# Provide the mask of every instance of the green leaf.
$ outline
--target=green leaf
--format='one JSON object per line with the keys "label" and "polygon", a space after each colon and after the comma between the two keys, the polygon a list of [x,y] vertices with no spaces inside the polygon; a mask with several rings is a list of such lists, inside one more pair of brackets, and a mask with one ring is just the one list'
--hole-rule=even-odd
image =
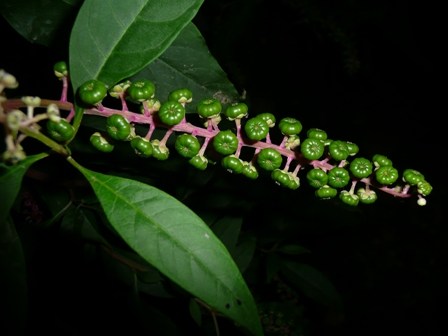
{"label": "green leaf", "polygon": [[65,188],[47,183],[45,184],[41,184],[36,186],[36,190],[41,198],[46,204],[51,212],[53,217],[56,217],[63,209],[67,207],[68,203],[70,202],[70,198],[69,191]]}
{"label": "green leaf", "polygon": [[200,308],[198,304],[193,298],[190,299],[189,308],[190,314],[196,323],[200,326],[201,326],[202,322],[202,314]]}
{"label": "green leaf", "polygon": [[226,216],[215,223],[210,227],[215,234],[221,241],[226,247],[230,254],[233,254],[234,250],[235,250],[242,223],[242,217],[239,218],[230,216]]}
{"label": "green leaf", "polygon": [[74,91],[83,83],[88,80],[97,79],[110,86],[125,78],[130,77],[161,55],[181,31],[196,14],[203,0],[186,0],[178,1],[154,0],[132,1],[112,0],[107,2],[98,0],[86,0],[80,10],[74,25],[70,39],[70,67],[71,79]]}
{"label": "green leaf", "polygon": [[66,211],[61,223],[61,231],[67,234],[71,234],[76,236],[79,238],[109,246],[109,244],[102,236],[98,231],[96,223],[92,223],[86,216],[83,210],[72,205]]}
{"label": "green leaf", "polygon": [[295,244],[286,244],[277,249],[279,250],[277,251],[284,253],[284,254],[295,255],[306,253],[312,253],[309,250],[299,245]]}
{"label": "green leaf", "polygon": [[0,162],[0,222],[1,224],[7,217],[21,186],[23,176],[30,166],[35,162],[47,156],[47,153],[41,153],[29,157],[17,164],[12,166],[7,166]]}
{"label": "green leaf", "polygon": [[227,76],[216,60],[210,53],[204,39],[194,24],[190,23],[183,30],[174,41],[171,45],[161,56],[138,73],[130,78],[131,81],[146,79],[152,81],[156,87],[156,97],[163,102],[167,100],[170,92],[182,88],[187,88],[191,90],[193,94],[193,103],[186,105],[187,113],[196,113],[196,103],[203,99],[212,97],[219,100],[224,106],[229,105],[240,100],[238,93],[232,83],[228,80]]}
{"label": "green leaf", "polygon": [[115,278],[131,287],[136,286],[135,281],[137,281],[137,290],[156,297],[169,298],[173,297],[165,288],[163,281],[147,282],[144,280],[156,280],[156,276],[154,272],[150,272],[153,274],[144,274],[147,272],[141,272],[131,269],[130,265],[137,267],[141,266],[128,259],[128,255],[124,255],[122,250],[121,250],[114,247],[108,251],[105,247],[102,251],[102,260],[106,271],[109,276]]}
{"label": "green leaf", "polygon": [[240,243],[235,249],[232,255],[241,273],[242,273],[246,270],[253,258],[256,246],[256,240],[254,237],[250,237],[244,236],[246,237],[242,238]]}
{"label": "green leaf", "polygon": [[0,307],[0,313],[2,324],[0,329],[8,331],[14,331],[14,335],[19,335],[23,334],[26,324],[27,314],[27,283],[25,261],[20,239],[16,231],[12,218],[9,215],[5,220],[0,222],[0,296],[1,300]]}
{"label": "green leaf", "polygon": [[82,1],[38,0],[16,0],[12,1],[0,1],[0,11],[11,26],[21,35],[31,43],[41,44],[49,46],[55,45],[62,46],[67,46],[67,42],[69,38],[71,29],[81,2]]}
{"label": "green leaf", "polygon": [[293,283],[300,288],[303,293],[310,298],[325,306],[341,310],[342,306],[341,298],[333,285],[321,272],[306,264],[299,263],[288,261],[283,261],[282,273]]}
{"label": "green leaf", "polygon": [[204,222],[188,208],[169,195],[153,187],[132,180],[96,173],[80,166],[72,158],[68,158],[69,162],[82,172],[92,186],[110,222],[128,245],[147,261],[180,286],[209,305],[246,327],[255,335],[262,335],[262,330],[253,298],[237,267],[225,247]]}

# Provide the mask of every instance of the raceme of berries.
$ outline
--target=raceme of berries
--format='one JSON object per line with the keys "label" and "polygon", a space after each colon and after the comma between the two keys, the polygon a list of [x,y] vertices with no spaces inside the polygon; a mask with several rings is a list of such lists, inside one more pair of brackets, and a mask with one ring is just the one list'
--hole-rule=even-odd
{"label": "raceme of berries", "polygon": [[[188,123],[185,104],[194,103],[194,93],[187,88],[182,88],[172,91],[165,100],[161,97],[155,98],[156,89],[154,84],[147,80],[130,81],[126,80],[115,85],[109,90],[105,84],[97,80],[90,80],[79,87],[77,95],[89,107],[83,110],[85,114],[105,117],[103,132],[96,132],[89,138],[93,147],[104,153],[112,153],[116,141],[128,141],[132,151],[143,159],[167,160],[171,152],[166,143],[171,136],[177,137],[173,148],[193,166],[200,170],[207,169],[209,162],[208,155],[210,147],[221,156],[221,165],[230,173],[243,175],[250,179],[258,179],[260,168],[269,172],[273,181],[281,187],[294,190],[300,187],[300,172],[315,190],[315,195],[322,200],[336,197],[349,206],[355,206],[360,203],[370,204],[376,201],[377,193],[372,189],[377,189],[401,198],[408,198],[416,194],[418,205],[426,205],[426,198],[432,191],[432,187],[421,173],[412,169],[406,169],[399,180],[399,173],[390,159],[378,153],[370,159],[365,157],[351,158],[360,152],[356,144],[343,140],[331,140],[325,131],[317,128],[309,128],[301,140],[299,134],[303,128],[300,121],[292,117],[282,118],[278,123],[273,113],[266,112],[252,115],[248,120],[249,108],[245,103],[239,102],[223,109],[221,102],[214,98],[203,99],[196,104],[196,111],[203,120],[204,128]],[[13,139],[7,141],[8,147],[2,160],[16,164],[27,157],[22,147],[20,133],[29,128],[40,133],[41,127],[36,123],[46,118],[46,130],[38,139],[44,139],[48,135],[57,142],[69,143],[76,133],[72,123],[74,115],[73,105],[67,102],[67,85],[63,85],[61,100],[57,101],[42,100],[38,97],[25,97],[19,102],[26,105],[27,114],[17,109],[17,102],[1,96],[0,115],[5,114],[5,127],[11,130]],[[15,88],[19,84],[13,76],[0,69],[0,92],[5,88]],[[122,109],[105,108],[101,103],[108,93],[113,97],[121,99]],[[54,67],[54,73],[59,79],[68,80],[68,70],[65,62],[57,62]],[[269,132],[277,126],[284,139],[278,144],[272,143]],[[218,125],[223,116],[236,124],[231,129],[221,130]],[[253,149],[253,158],[247,161],[240,159],[242,147]],[[163,139],[151,139],[155,128],[167,129]],[[124,98],[141,105],[137,112],[129,111]],[[135,124],[147,126],[147,135],[136,135]],[[60,115],[60,110],[66,110],[70,105],[70,113],[65,120]],[[35,116],[33,109],[47,107],[46,112]],[[68,155],[64,149],[61,154]]]}

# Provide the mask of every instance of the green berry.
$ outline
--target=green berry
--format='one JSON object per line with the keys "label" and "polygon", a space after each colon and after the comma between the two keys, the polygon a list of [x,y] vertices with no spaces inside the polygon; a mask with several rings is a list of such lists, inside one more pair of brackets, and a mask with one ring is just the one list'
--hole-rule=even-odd
{"label": "green berry", "polygon": [[297,120],[293,118],[282,118],[279,124],[279,128],[283,135],[293,135],[298,134],[301,132],[302,128],[302,124]]}
{"label": "green berry", "polygon": [[100,103],[103,100],[107,93],[107,89],[106,85],[102,82],[97,80],[90,80],[81,85],[78,90],[78,93],[82,101],[87,104],[96,105]]}
{"label": "green berry", "polygon": [[418,192],[420,194],[424,196],[426,196],[430,194],[433,188],[432,187],[429,183],[425,181],[422,181],[417,184]]}
{"label": "green berry", "polygon": [[282,163],[282,157],[280,153],[276,150],[271,148],[265,148],[259,152],[257,159],[258,164],[264,169],[268,171],[272,171],[280,167]]}
{"label": "green berry", "polygon": [[197,155],[195,156],[189,160],[189,163],[199,170],[205,170],[207,167],[208,161],[204,156],[200,155]]}
{"label": "green berry", "polygon": [[366,191],[364,188],[361,188],[357,190],[357,195],[359,198],[360,202],[366,204],[370,204],[374,203],[377,199],[377,195],[376,195],[375,191],[371,190]]}
{"label": "green berry", "polygon": [[307,179],[310,185],[315,188],[320,188],[327,184],[328,182],[328,176],[323,170],[319,169],[311,169],[307,174]]}
{"label": "green berry", "polygon": [[385,156],[377,154],[373,156],[373,162],[376,168],[383,166],[392,166],[392,161]]}
{"label": "green berry", "polygon": [[199,102],[197,106],[197,109],[198,113],[201,117],[210,118],[217,117],[220,113],[222,109],[222,107],[221,103],[217,100],[212,98],[207,98],[209,99],[204,99]]}
{"label": "green berry", "polygon": [[113,114],[107,118],[106,125],[106,129],[108,133],[113,139],[118,140],[129,140],[131,133],[131,126],[129,122],[122,115],[118,114]]}
{"label": "green berry", "polygon": [[70,140],[74,135],[75,131],[72,125],[65,120],[66,119],[62,119],[58,122],[56,122],[49,120],[48,121],[46,125],[48,133],[52,139],[60,142]]}
{"label": "green berry", "polygon": [[327,185],[326,185],[316,190],[315,195],[320,198],[323,199],[328,199],[336,196],[337,194],[337,190]]}
{"label": "green berry", "polygon": [[351,142],[349,142],[347,141],[346,143],[349,153],[350,156],[352,156],[356,155],[359,151],[359,147],[355,144]]}
{"label": "green berry", "polygon": [[54,64],[54,74],[59,78],[67,77],[68,75],[68,68],[66,62],[62,61]]}
{"label": "green berry", "polygon": [[153,149],[152,145],[149,140],[139,137],[134,137],[131,141],[131,146],[135,151],[136,154],[140,156],[145,158],[150,157],[153,153]]}
{"label": "green berry", "polygon": [[376,178],[378,182],[384,185],[389,185],[394,183],[398,178],[398,170],[391,166],[381,166],[376,172]]}
{"label": "green berry", "polygon": [[275,169],[271,174],[271,178],[279,185],[284,187],[288,187],[290,185],[291,181],[291,180],[287,172],[284,171],[279,169]]}
{"label": "green berry", "polygon": [[350,154],[350,152],[348,148],[347,142],[343,141],[341,141],[335,140],[337,141],[332,141],[330,145],[329,146],[329,152],[330,154],[334,159],[339,161],[347,159],[347,158]]}
{"label": "green berry", "polygon": [[313,129],[308,130],[307,135],[308,138],[312,138],[320,140],[324,140],[323,141],[327,139],[327,133],[324,131],[320,129],[316,128],[311,128]]}
{"label": "green berry", "polygon": [[223,167],[229,172],[231,173],[240,174],[242,173],[244,167],[242,161],[234,155],[230,155],[223,158],[221,162]]}
{"label": "green berry", "polygon": [[153,157],[157,159],[162,161],[168,159],[169,155],[169,149],[164,145],[160,145],[160,141],[156,139],[151,142],[153,149],[153,154],[152,152]]}
{"label": "green berry", "polygon": [[160,120],[165,124],[171,126],[178,124],[184,119],[185,113],[185,109],[182,104],[176,101],[168,101],[164,103],[163,103],[160,108],[158,113],[159,115]]}
{"label": "green berry", "polygon": [[257,117],[250,119],[246,122],[245,126],[245,130],[247,135],[249,139],[258,141],[264,139],[267,135],[269,131],[269,127],[266,122],[262,119]]}
{"label": "green berry", "polygon": [[275,116],[273,114],[269,113],[262,113],[256,116],[257,117],[262,119],[268,124],[269,128],[273,128],[275,126],[276,120]]}
{"label": "green berry", "polygon": [[216,151],[224,155],[228,155],[232,154],[237,150],[238,146],[239,143],[236,135],[229,130],[224,130],[226,131],[221,131],[214,137],[213,142],[214,147]]}
{"label": "green berry", "polygon": [[373,167],[370,161],[364,158],[357,158],[351,162],[350,166],[350,170],[355,177],[360,178],[365,178],[369,176],[372,173]]}
{"label": "green berry", "polygon": [[190,103],[192,100],[192,95],[193,97],[192,91],[186,88],[182,88],[184,89],[179,89],[174,91],[169,94],[168,99],[171,101],[173,101],[181,103]]}
{"label": "green berry", "polygon": [[333,187],[336,188],[342,188],[346,186],[349,182],[350,181],[350,177],[348,172],[345,168],[335,167],[328,172],[328,184]]}
{"label": "green berry", "polygon": [[246,116],[248,112],[248,108],[246,104],[242,103],[238,103],[237,104],[233,104],[233,105],[228,107],[225,112],[226,115],[229,120],[240,119]]}
{"label": "green berry", "polygon": [[424,181],[424,175],[419,172],[415,170],[410,169],[406,169],[403,174],[403,181],[408,183],[413,186],[414,185],[416,185],[421,182]]}
{"label": "green berry", "polygon": [[154,97],[155,89],[155,87],[153,83],[147,80],[139,80],[130,84],[130,85],[127,89],[127,93],[131,98],[132,99],[137,101],[142,102],[149,99]]}
{"label": "green berry", "polygon": [[326,138],[328,139],[322,140],[321,141],[325,147],[329,146],[333,141],[333,140]]}
{"label": "green berry", "polygon": [[113,140],[111,140],[108,136],[104,136],[99,133],[100,132],[96,132],[90,137],[90,141],[93,146],[98,150],[102,152],[108,153],[112,151],[114,148]]}
{"label": "green berry", "polygon": [[317,139],[310,138],[306,138],[302,143],[301,146],[301,150],[302,154],[306,159],[311,160],[316,160],[320,158],[323,154],[324,150],[324,146],[322,142]]}
{"label": "green berry", "polygon": [[199,142],[196,137],[193,136],[188,134],[182,134],[176,139],[175,146],[176,149],[180,155],[186,158],[191,158],[198,154],[200,150],[200,146]]}
{"label": "green berry", "polygon": [[345,190],[342,190],[339,196],[342,202],[350,206],[354,206],[358,205],[359,201],[359,197],[356,195],[352,194]]}
{"label": "green berry", "polygon": [[251,179],[256,179],[258,176],[259,175],[257,170],[254,166],[250,165],[246,162],[243,162],[243,169],[242,174],[247,177]]}

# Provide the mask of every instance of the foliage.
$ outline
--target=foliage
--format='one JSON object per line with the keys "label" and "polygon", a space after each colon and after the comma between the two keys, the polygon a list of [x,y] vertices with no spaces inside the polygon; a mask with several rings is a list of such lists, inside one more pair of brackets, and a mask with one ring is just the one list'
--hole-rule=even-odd
{"label": "foliage", "polygon": [[[1,98],[0,120],[5,126],[6,149],[1,166],[0,185],[1,191],[0,216],[6,246],[12,246],[11,258],[2,267],[11,275],[4,279],[11,285],[17,277],[21,279],[7,296],[18,308],[11,311],[11,328],[17,329],[16,322],[25,320],[24,271],[21,267],[14,269],[13,263],[25,263],[14,223],[20,228],[24,220],[38,232],[56,232],[82,243],[81,253],[84,259],[96,267],[101,264],[109,274],[132,288],[129,298],[132,318],[143,328],[162,334],[181,334],[164,310],[164,304],[154,307],[145,296],[176,299],[183,304],[181,312],[192,316],[188,323],[181,319],[177,323],[190,326],[193,320],[207,333],[207,325],[201,315],[210,315],[219,334],[217,316],[225,316],[235,323],[224,324],[224,329],[238,327],[240,332],[258,335],[277,331],[292,335],[308,334],[308,325],[296,290],[328,309],[343,312],[342,301],[334,286],[322,272],[299,260],[310,251],[291,239],[297,232],[291,216],[277,215],[272,204],[262,207],[273,194],[278,195],[277,205],[296,197],[308,209],[326,208],[328,217],[346,210],[343,206],[372,203],[377,199],[374,188],[404,199],[417,195],[419,205],[425,205],[432,188],[421,173],[407,169],[402,183],[387,187],[396,181],[378,174],[393,167],[372,159],[377,171],[365,173],[349,166],[349,157],[357,154],[359,148],[350,142],[329,140],[319,129],[312,129],[302,143],[298,135],[302,129],[300,122],[292,117],[278,120],[282,135],[276,146],[269,133],[275,122],[267,122],[264,114],[245,121],[246,114],[235,115],[218,125],[225,111],[243,100],[208,50],[203,38],[191,21],[203,1],[146,1],[135,4],[86,0],[60,3],[40,1],[3,2],[0,9],[15,29],[30,41],[51,45],[61,38],[58,31],[68,23],[60,20],[64,16],[75,17],[69,45],[69,75],[59,75],[63,88],[60,100],[29,98],[22,100]],[[172,111],[167,107],[163,113],[186,111],[163,123],[156,113],[172,91],[187,87],[193,92],[194,104],[179,100],[180,110]],[[324,183],[308,178],[319,199],[332,199],[323,205],[310,198],[313,192],[305,187],[300,196],[293,196],[300,184],[299,173],[307,166],[329,175]],[[78,88],[92,79],[104,82],[117,102],[108,97],[102,102],[81,99]],[[153,81],[157,97],[138,102],[130,97],[127,90],[131,84],[143,79]],[[186,144],[173,143],[174,132],[187,133],[200,140],[200,147],[190,156],[183,155]],[[74,132],[60,129],[63,137],[40,130],[45,123],[48,128],[72,123]],[[279,298],[261,297],[260,286],[277,287],[274,291],[287,294]],[[44,171],[44,183],[23,179],[25,171]],[[226,133],[232,134],[236,147],[228,153],[226,140],[219,144],[213,140]],[[15,78],[2,71],[1,90],[16,87]],[[23,23],[36,13],[41,26],[26,30]],[[42,18],[49,9],[50,5],[56,19],[49,26]],[[228,190],[231,183],[238,184],[240,195],[234,199]],[[225,169],[234,174],[230,178],[214,165],[221,160]],[[145,326],[143,315],[151,312],[153,325]],[[28,138],[34,138],[52,150],[46,152]],[[114,136],[117,127],[123,127],[124,136]],[[198,111],[202,118],[194,116],[196,102],[200,102]],[[175,147],[187,160],[170,152]],[[340,200],[332,198],[346,185],[348,189],[340,192]],[[25,4],[32,9],[23,12],[18,9]],[[55,153],[66,161],[52,159]],[[74,93],[68,92],[68,78]],[[269,175],[275,183],[268,185]],[[366,187],[354,191],[361,183]],[[38,195],[38,202],[29,195]]]}

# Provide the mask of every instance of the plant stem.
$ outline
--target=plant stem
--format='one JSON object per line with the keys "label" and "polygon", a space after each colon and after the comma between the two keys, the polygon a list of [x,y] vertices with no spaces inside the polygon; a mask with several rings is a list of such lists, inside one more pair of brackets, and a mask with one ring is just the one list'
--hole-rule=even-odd
{"label": "plant stem", "polygon": [[20,128],[20,131],[28,136],[32,137],[43,143],[49,147],[54,151],[66,157],[69,156],[69,155],[67,151],[64,147],[41,133],[40,132],[30,128]]}

